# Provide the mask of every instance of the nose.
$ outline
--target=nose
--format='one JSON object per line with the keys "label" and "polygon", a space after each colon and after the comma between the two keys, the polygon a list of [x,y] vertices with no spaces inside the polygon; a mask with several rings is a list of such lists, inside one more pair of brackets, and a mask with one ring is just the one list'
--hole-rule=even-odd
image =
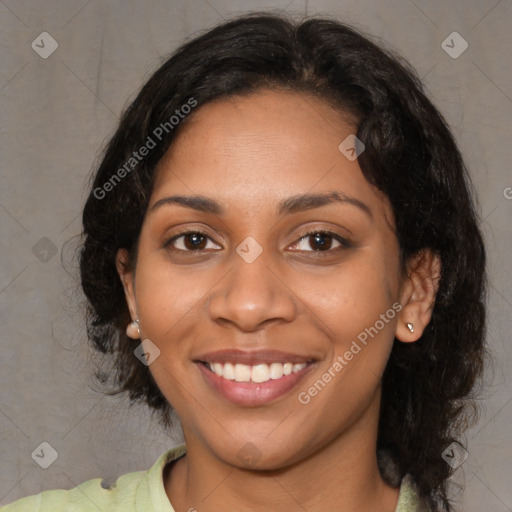
{"label": "nose", "polygon": [[233,267],[216,287],[210,298],[208,306],[211,319],[220,324],[228,324],[235,325],[239,330],[247,332],[259,330],[264,325],[274,322],[290,322],[295,318],[297,310],[295,297],[293,292],[278,274],[272,270],[263,254],[251,263],[246,262],[237,254],[233,254]]}

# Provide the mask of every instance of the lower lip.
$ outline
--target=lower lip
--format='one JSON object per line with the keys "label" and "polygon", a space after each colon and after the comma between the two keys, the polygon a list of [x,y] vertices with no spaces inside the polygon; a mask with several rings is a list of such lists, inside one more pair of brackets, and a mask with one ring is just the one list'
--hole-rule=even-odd
{"label": "lower lip", "polygon": [[220,377],[210,370],[202,363],[196,363],[205,379],[208,384],[223,397],[229,401],[238,405],[249,406],[254,406],[263,405],[273,401],[283,396],[295,388],[305,375],[310,371],[314,364],[310,363],[304,368],[298,372],[289,374],[278,379],[272,379],[264,383],[244,382],[238,382],[234,380],[228,380]]}

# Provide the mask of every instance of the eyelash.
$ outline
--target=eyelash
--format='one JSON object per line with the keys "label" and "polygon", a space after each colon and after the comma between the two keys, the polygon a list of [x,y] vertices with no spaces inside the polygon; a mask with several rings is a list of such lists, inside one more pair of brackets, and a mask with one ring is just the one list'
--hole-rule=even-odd
{"label": "eyelash", "polygon": [[[333,249],[329,249],[325,251],[319,251],[315,250],[305,251],[303,252],[311,252],[315,254],[327,254],[335,252],[339,250],[351,248],[352,244],[345,238],[334,232],[323,229],[317,229],[319,228],[309,230],[301,236],[298,240],[299,242],[308,237],[318,234],[331,237],[335,240],[340,243],[340,246]],[[292,245],[296,243],[295,241]]]}
{"label": "eyelash", "polygon": [[[340,246],[323,251],[318,250],[302,251],[297,252],[310,252],[319,255],[332,253],[338,250],[351,248],[352,244],[348,240],[334,232],[322,229],[312,229],[305,233],[290,245],[294,245],[311,236],[318,234],[331,237],[335,240],[340,243]],[[172,247],[172,243],[185,236],[193,234],[198,234],[213,241],[207,232],[198,229],[188,230],[177,234],[165,243],[164,247],[176,251],[192,253],[195,252],[200,253],[205,251],[204,249],[192,250],[177,249]]]}

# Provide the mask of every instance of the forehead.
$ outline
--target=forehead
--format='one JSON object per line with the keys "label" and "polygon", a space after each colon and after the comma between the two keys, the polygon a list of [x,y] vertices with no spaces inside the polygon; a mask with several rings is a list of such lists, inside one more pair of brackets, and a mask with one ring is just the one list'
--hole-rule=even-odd
{"label": "forehead", "polygon": [[264,90],[249,95],[224,98],[205,104],[195,111],[183,126],[178,136],[158,165],[152,200],[153,204],[165,194],[182,193],[215,196],[221,204],[236,206],[238,202],[255,209],[262,207],[263,203],[276,202],[293,195],[337,190],[348,196],[363,198],[377,214],[390,218],[390,206],[386,197],[365,179],[356,160],[351,161],[340,151],[339,146],[346,138],[356,133],[355,119],[347,113],[341,112],[312,94],[287,91]]}
{"label": "forehead", "polygon": [[223,98],[203,105],[190,116],[163,160],[187,160],[191,168],[195,163],[210,160],[213,165],[221,158],[226,165],[226,170],[249,170],[253,162],[265,163],[265,169],[283,170],[283,163],[291,170],[299,171],[313,162],[320,152],[334,164],[340,155],[336,142],[341,137],[355,132],[356,128],[353,120],[335,110],[327,104],[310,94],[275,90],[263,90],[253,94]]}

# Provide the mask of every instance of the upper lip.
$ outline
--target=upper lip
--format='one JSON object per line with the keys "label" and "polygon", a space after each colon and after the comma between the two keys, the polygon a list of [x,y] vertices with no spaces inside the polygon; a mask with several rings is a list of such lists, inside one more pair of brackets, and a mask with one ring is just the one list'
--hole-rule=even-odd
{"label": "upper lip", "polygon": [[295,364],[314,362],[313,358],[306,356],[284,352],[277,350],[263,350],[245,351],[238,349],[225,349],[222,350],[206,353],[196,358],[196,361],[202,362],[221,363],[228,363],[243,364],[251,366],[259,364],[284,363],[289,362]]}

